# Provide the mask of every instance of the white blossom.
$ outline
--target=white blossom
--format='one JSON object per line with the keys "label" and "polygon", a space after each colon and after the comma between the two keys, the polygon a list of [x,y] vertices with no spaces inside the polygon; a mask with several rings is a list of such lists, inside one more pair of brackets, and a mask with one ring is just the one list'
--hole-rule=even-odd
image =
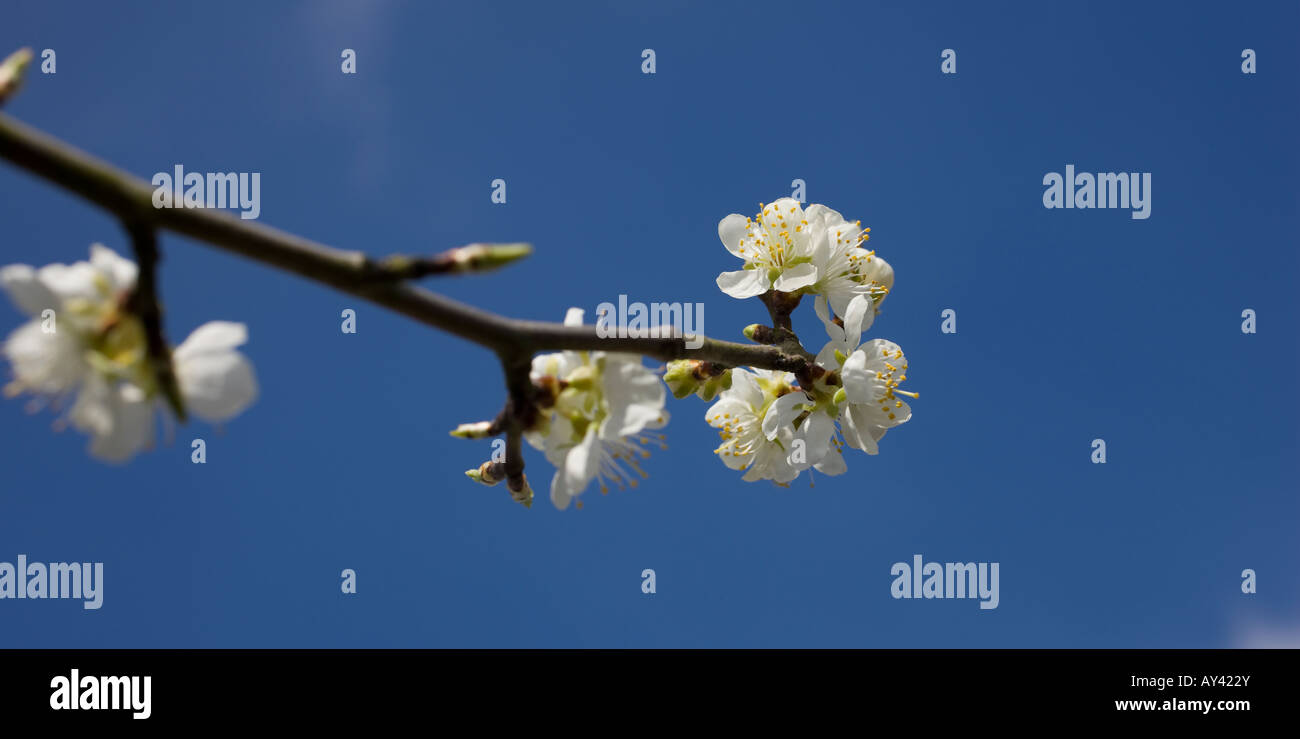
{"label": "white blossom", "polygon": [[794,376],[787,372],[764,370],[750,371],[738,368],[732,371],[732,387],[721,393],[716,403],[707,410],[705,417],[706,422],[718,429],[722,442],[714,451],[726,466],[734,470],[745,470],[744,481],[768,479],[780,484],[788,483],[797,477],[800,471],[789,458],[796,437],[794,428],[771,410],[781,398],[793,398],[782,405],[789,405],[803,398],[803,392],[793,387]]}
{"label": "white blossom", "polygon": [[[15,379],[5,387],[6,395],[30,394],[55,407],[72,402],[66,416],[69,425],[91,436],[90,454],[106,461],[123,462],[154,443],[154,415],[160,410],[161,397],[143,323],[125,308],[137,277],[137,265],[98,243],[90,248],[90,261],[48,265],[37,270],[27,265],[10,265],[0,269],[0,282],[16,305],[32,318],[10,334],[2,347]],[[214,422],[225,421],[243,411],[256,398],[257,388],[250,363],[233,348],[247,341],[243,324],[212,322],[198,328],[174,353],[173,364],[184,405],[200,418]]]}
{"label": "white blossom", "polygon": [[744,261],[743,270],[721,273],[716,280],[719,288],[734,298],[756,297],[770,290],[826,296],[836,313],[843,315],[854,297],[864,295],[872,298],[877,308],[892,287],[894,279],[892,266],[862,246],[870,237],[870,228],[862,229],[860,221],[847,222],[840,213],[821,204],[814,204],[805,209],[790,197],[768,205],[760,205],[762,211],[752,218],[733,213],[722,219],[718,227],[719,236],[726,250]]}
{"label": "white blossom", "polygon": [[807,223],[813,235],[811,250],[812,262],[817,272],[817,280],[803,291],[808,294],[824,295],[838,315],[846,315],[851,301],[858,296],[871,296],[877,307],[894,284],[893,270],[887,262],[862,246],[870,237],[870,228],[862,229],[860,221],[848,222],[837,211],[815,203],[807,209]]}
{"label": "white blossom", "polygon": [[[549,493],[553,504],[563,510],[596,479],[602,493],[608,492],[608,485],[637,487],[637,477],[647,477],[638,460],[650,456],[645,446],[656,441],[642,432],[663,427],[669,418],[664,408],[666,390],[660,378],[642,364],[639,356],[615,353],[566,351],[535,356],[530,375],[535,383],[548,376],[556,379],[561,387],[554,403],[537,427],[524,435],[535,448],[541,449],[556,468]],[[584,311],[572,307],[566,315],[565,325],[582,326]]]}
{"label": "white blossom", "polygon": [[720,273],[716,283],[722,291],[735,298],[753,297],[773,289],[790,293],[813,284],[817,278],[817,269],[812,263],[813,236],[799,202],[791,198],[782,198],[774,203],[760,206],[761,212],[752,218],[732,213],[721,220],[718,227],[719,236],[725,248],[744,262],[743,270]]}
{"label": "white blossom", "polygon": [[838,422],[846,444],[874,455],[878,452],[878,442],[888,430],[911,419],[911,407],[898,396],[917,397],[915,393],[902,390],[897,386],[906,379],[907,361],[900,347],[895,343],[881,339],[875,339],[859,344],[862,328],[869,325],[874,312],[867,298],[860,296],[850,302],[842,327],[830,320],[824,298],[818,298],[815,308],[831,339],[817,355],[816,362],[826,369],[839,371],[842,390],[835,395]]}

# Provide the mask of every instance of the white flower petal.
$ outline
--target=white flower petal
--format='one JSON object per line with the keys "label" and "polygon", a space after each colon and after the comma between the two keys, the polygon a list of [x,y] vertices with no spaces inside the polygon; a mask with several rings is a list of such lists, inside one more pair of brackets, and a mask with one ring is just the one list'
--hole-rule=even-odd
{"label": "white flower petal", "polygon": [[[789,463],[786,450],[777,444],[764,444],[760,448],[755,461],[746,475],[741,478],[746,481],[754,481],[760,479],[769,479],[778,483],[787,483],[795,479],[800,471]],[[785,447],[789,448],[790,439],[787,435]]]}
{"label": "white flower petal", "polygon": [[891,265],[885,260],[877,256],[871,256],[861,271],[866,278],[882,285],[888,289],[892,289],[894,282],[894,271]]}
{"label": "white flower petal", "polygon": [[812,413],[803,423],[798,430],[798,435],[805,440],[806,462],[803,467],[816,464],[826,457],[831,451],[831,439],[835,431],[835,420],[825,412],[819,410]]}
{"label": "white flower petal", "polygon": [[814,465],[814,469],[827,475],[834,476],[842,474],[847,471],[847,466],[844,459],[844,455],[839,450],[831,450],[817,463]]}
{"label": "white flower petal", "polygon": [[657,417],[651,421],[646,423],[643,430],[648,430],[664,428],[668,424],[671,414],[666,410],[660,409]]}
{"label": "white flower petal", "polygon": [[792,427],[793,420],[805,411],[804,407],[808,402],[806,395],[798,390],[782,396],[775,401],[767,410],[763,419],[762,426],[765,437],[769,440],[775,439],[783,428]]}
{"label": "white flower petal", "polygon": [[111,249],[101,244],[96,243],[90,246],[91,265],[108,279],[114,292],[118,292],[133,289],[136,282],[138,270],[137,265],[130,260],[122,257]]}
{"label": "white flower petal", "polygon": [[[839,345],[845,343],[845,331],[831,319],[829,311],[827,298],[823,295],[817,295],[814,305],[815,311],[817,315],[823,324],[832,343]],[[856,342],[852,346],[847,349],[849,350],[856,348]],[[849,351],[841,349],[847,354]]]}
{"label": "white flower petal", "polygon": [[876,405],[870,416],[876,419],[876,424],[883,428],[891,428],[910,421],[911,415],[910,405],[900,400],[889,402],[886,406]]}
{"label": "white flower petal", "polygon": [[814,284],[817,280],[818,270],[812,263],[802,263],[782,271],[773,285],[774,289],[785,292],[793,292],[799,289]]}
{"label": "white flower petal", "polygon": [[611,354],[602,377],[609,414],[602,424],[602,437],[615,438],[638,433],[661,416],[666,396],[666,389],[658,376],[642,365],[640,357],[634,356],[618,361]]}
{"label": "white flower petal", "polygon": [[114,424],[111,388],[108,382],[99,374],[93,373],[87,376],[78,393],[77,398],[69,412],[68,417],[73,427],[81,431],[97,435],[110,433]]}
{"label": "white flower petal", "polygon": [[761,408],[764,403],[763,391],[759,386],[755,374],[737,367],[732,373],[732,388],[724,393],[724,397],[734,397],[749,407],[755,409]]}
{"label": "white flower petal", "polygon": [[877,440],[883,433],[877,434],[878,428],[868,418],[872,410],[872,406],[849,404],[843,410],[841,416],[841,428],[846,441],[852,447],[864,451],[870,455],[876,455],[878,451]]}
{"label": "white flower petal", "polygon": [[248,360],[237,352],[226,350],[190,354],[175,363],[175,367],[178,383],[186,409],[194,415],[209,422],[218,423],[231,419],[247,408],[257,398],[258,388],[252,367]]}
{"label": "white flower petal", "polygon": [[563,469],[568,450],[573,446],[573,427],[571,422],[565,415],[555,414],[551,421],[549,431],[545,438],[544,450],[547,460],[558,469]]}
{"label": "white flower petal", "polygon": [[565,510],[570,504],[572,497],[565,483],[563,471],[557,470],[552,480],[550,491],[550,498],[554,506],[559,510]]}
{"label": "white flower petal", "polygon": [[112,462],[124,462],[151,445],[153,440],[153,419],[154,405],[146,399],[139,389],[130,385],[123,385],[110,393],[109,402],[111,423],[106,432],[96,433],[93,437],[89,449],[91,455],[102,460]]}
{"label": "white flower petal", "polygon": [[769,287],[766,270],[760,269],[752,269],[720,273],[716,281],[719,288],[725,293],[734,298],[742,299],[759,295],[767,291]]}
{"label": "white flower petal", "polygon": [[864,294],[865,288],[861,285],[846,278],[841,280],[831,280],[825,291],[831,306],[835,313],[842,318],[847,315],[849,305],[854,298]]}
{"label": "white flower petal", "polygon": [[535,355],[531,364],[530,376],[534,381],[544,376],[550,376],[561,379],[567,377],[570,372],[582,363],[575,352],[557,352],[553,353]]}
{"label": "white flower petal", "polygon": [[730,214],[720,221],[718,227],[718,234],[725,248],[732,254],[740,258],[746,258],[740,252],[740,241],[747,236],[749,219],[739,214]]}
{"label": "white flower petal", "polygon": [[841,379],[842,385],[850,402],[860,404],[872,403],[876,398],[872,381],[875,374],[866,368],[867,356],[865,352],[860,349],[851,354],[844,363],[841,369]]}
{"label": "white flower petal", "polygon": [[58,298],[38,277],[37,271],[29,265],[15,264],[0,268],[0,285],[5,289],[16,306],[29,316],[39,316],[46,309],[59,309],[62,305]]}
{"label": "white flower petal", "polygon": [[581,326],[583,323],[585,312],[582,308],[570,307],[566,313],[564,321],[564,326]]}
{"label": "white flower petal", "polygon": [[46,265],[37,271],[39,280],[65,304],[75,300],[96,301],[102,299],[96,283],[101,274],[87,262],[77,262],[72,265],[56,264]]}
{"label": "white flower petal", "polygon": [[545,446],[546,436],[537,429],[531,429],[523,432],[523,437],[527,443],[535,449],[541,451],[545,450]]}
{"label": "white flower petal", "polygon": [[749,466],[754,460],[754,456],[750,454],[743,455],[734,453],[735,444],[729,449],[724,449],[718,453],[725,466],[732,470],[742,470]]}
{"label": "white flower petal", "polygon": [[582,440],[568,451],[562,469],[564,476],[564,488],[571,496],[579,494],[595,476],[599,469],[601,449],[594,424],[587,431]]}
{"label": "white flower petal", "polygon": [[206,353],[229,351],[247,342],[248,334],[245,324],[225,321],[209,321],[196,329],[173,351],[173,360],[179,362]]}
{"label": "white flower petal", "polygon": [[812,204],[805,210],[804,220],[808,221],[809,227],[814,230],[824,230],[844,223],[845,219],[840,213],[822,204]]}
{"label": "white flower petal", "polygon": [[789,197],[783,197],[763,208],[763,215],[784,219],[788,224],[799,225],[805,218],[801,204],[796,199]]}
{"label": "white flower petal", "polygon": [[56,395],[71,391],[80,383],[88,370],[80,340],[69,330],[57,330],[53,333],[45,333],[39,318],[24,324],[10,334],[3,346],[3,353],[10,362],[15,379],[23,388],[47,394]]}
{"label": "white flower petal", "polygon": [[753,418],[753,411],[749,405],[732,396],[728,395],[729,391],[724,391],[723,395],[706,411],[705,420],[711,425],[718,425],[724,415],[728,415],[733,418],[739,419],[744,418]]}
{"label": "white flower petal", "polygon": [[856,348],[860,340],[862,332],[870,328],[874,320],[875,310],[874,304],[870,297],[863,295],[855,295],[848,304],[846,312],[843,317],[844,322],[845,344]]}
{"label": "white flower petal", "polygon": [[839,359],[834,355],[838,351],[842,351],[840,342],[830,341],[820,350],[815,358],[815,363],[827,369],[834,370],[840,366]]}

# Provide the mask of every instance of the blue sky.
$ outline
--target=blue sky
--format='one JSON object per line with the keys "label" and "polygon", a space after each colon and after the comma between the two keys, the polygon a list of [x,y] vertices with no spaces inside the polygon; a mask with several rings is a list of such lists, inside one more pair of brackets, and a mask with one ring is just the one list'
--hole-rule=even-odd
{"label": "blue sky", "polygon": [[[490,353],[349,297],[167,233],[162,284],[173,341],[212,318],[247,322],[262,398],[220,431],[198,422],[123,467],[95,463],[76,434],[51,432],[52,414],[28,415],[21,400],[0,401],[0,560],[104,561],[104,608],[90,612],[68,601],[0,601],[0,647],[527,647],[1204,647],[1300,643],[1296,248],[1299,10],[1295,4],[931,3],[879,8],[862,3],[225,3],[220,5],[20,3],[3,10],[0,48],[55,49],[57,73],[35,75],[5,111],[143,177],[168,170],[261,172],[261,222],[370,254],[430,252],[473,241],[532,241],[530,261],[491,275],[428,282],[433,290],[507,315],[560,321],[567,307],[630,300],[704,302],[706,333],[728,339],[766,315],[760,303],[723,296],[713,279],[737,265],[715,236],[719,218],[789,194],[792,179],[805,179],[808,196],[872,227],[872,246],[897,269],[895,288],[869,335],[895,340],[908,353],[914,420],[884,437],[879,455],[850,454],[848,475],[780,486],[744,483],[717,460],[702,400],[670,400],[669,449],[649,459],[650,479],[633,493],[587,494],[584,510],[525,509],[462,475],[487,457],[488,445],[449,438],[454,424],[493,416],[505,395]],[[129,248],[111,217],[6,165],[0,167],[3,262],[73,262],[95,241]],[[928,561],[1000,562],[1000,607],[981,611],[973,600],[893,600],[889,567],[919,552]],[[1152,173],[1152,217],[1134,221],[1125,210],[1045,210],[1042,177],[1065,169]],[[809,304],[795,322],[814,351],[825,339]],[[552,468],[529,449],[528,473],[543,500]],[[189,439],[208,441],[208,464],[190,464]],[[340,74],[341,49],[357,50],[357,75]],[[358,310],[357,334],[339,332],[342,309]],[[342,569],[357,570],[358,594],[340,593]],[[507,180],[507,204],[490,203],[492,179]],[[957,334],[940,333],[941,310],[957,311]],[[942,49],[957,51],[957,74],[940,73]],[[1090,463],[1092,439],[1107,441],[1107,464]],[[1257,51],[1258,74],[1241,73],[1243,48]],[[23,319],[6,301],[0,326],[7,333]],[[1240,592],[1244,568],[1257,571],[1258,593]],[[657,593],[641,593],[642,569],[656,570]],[[656,74],[641,74],[643,48],[656,50]],[[1257,311],[1258,333],[1240,331],[1245,308]]]}

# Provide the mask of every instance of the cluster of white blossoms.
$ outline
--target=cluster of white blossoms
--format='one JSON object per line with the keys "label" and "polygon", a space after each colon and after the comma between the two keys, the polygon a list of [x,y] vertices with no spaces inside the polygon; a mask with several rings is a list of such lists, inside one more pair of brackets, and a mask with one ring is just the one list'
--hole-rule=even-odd
{"label": "cluster of white blossoms", "polygon": [[760,295],[770,290],[825,296],[838,316],[847,315],[850,301],[859,296],[873,297],[877,305],[893,284],[893,270],[886,262],[861,246],[869,239],[870,229],[862,229],[860,222],[847,222],[838,212],[819,204],[813,204],[805,211],[797,200],[784,198],[762,207],[754,218],[732,213],[719,222],[718,232],[724,246],[730,253],[744,261],[743,270],[721,273],[717,279],[718,288],[732,297],[741,299]]}
{"label": "cluster of white blossoms", "polygon": [[[666,425],[665,388],[678,398],[693,394],[712,404],[704,419],[719,431],[723,443],[714,450],[728,468],[744,472],[744,481],[770,480],[785,487],[806,469],[837,476],[847,470],[842,451],[847,446],[874,455],[886,431],[910,420],[911,409],[901,398],[917,396],[898,387],[906,378],[907,360],[897,344],[879,339],[862,341],[895,281],[889,263],[863,247],[870,232],[821,204],[804,209],[789,197],[761,208],[754,218],[731,214],[718,223],[719,236],[727,250],[744,261],[742,270],[720,274],[716,280],[721,290],[736,298],[763,296],[780,329],[751,326],[744,335],[809,360],[797,377],[790,372],[727,366],[714,361],[687,359],[670,361],[661,376],[643,365],[639,356],[598,351],[566,351],[534,356],[530,373],[538,413],[523,415],[524,437],[556,467],[549,495],[556,508],[564,509],[595,480],[604,494],[610,486],[633,487],[646,475],[639,462],[664,437],[645,433]],[[830,339],[815,357],[804,350],[788,327],[788,314],[805,295],[810,297]],[[466,472],[471,479],[492,486],[508,478],[499,460]],[[501,432],[501,421],[461,424],[452,435],[479,439]],[[530,506],[533,492],[520,477],[511,492],[516,501]],[[564,320],[567,326],[582,326],[584,311],[572,307]]]}
{"label": "cluster of white blossoms", "polygon": [[862,333],[872,325],[881,304],[894,285],[891,265],[863,247],[871,231],[818,203],[804,209],[795,199],[785,198],[764,206],[752,219],[733,213],[719,222],[718,235],[727,250],[745,262],[743,270],[719,274],[716,282],[725,293],[736,298],[756,297],[771,290],[816,297],[816,311],[830,338],[814,360],[823,371],[801,388],[792,374],[765,370],[731,372],[731,386],[706,413],[706,422],[719,429],[722,443],[715,451],[729,468],[746,471],[745,481],[768,479],[784,486],[808,468],[835,476],[847,470],[842,455],[844,444],[874,455],[886,431],[911,419],[910,407],[898,396],[917,397],[897,386],[906,378],[907,360],[897,344],[876,338],[861,344]]}
{"label": "cluster of white blossoms", "polygon": [[[638,460],[650,456],[646,446],[656,442],[663,449],[662,435],[649,436],[643,432],[664,427],[669,417],[665,409],[665,383],[635,355],[594,351],[566,351],[534,356],[530,374],[531,382],[549,392],[535,427],[525,433],[525,438],[557,468],[550,487],[550,499],[557,508],[564,509],[595,479],[602,493],[607,493],[610,482],[620,488],[637,486],[638,477],[647,477]],[[565,326],[582,326],[585,311],[572,307],[565,316]]]}
{"label": "cluster of white blossoms", "polygon": [[[154,415],[164,407],[157,370],[150,355],[143,321],[126,308],[136,283],[137,265],[98,243],[90,248],[90,261],[34,267],[18,264],[0,268],[0,282],[17,307],[32,318],[10,334],[3,344],[3,353],[11,365],[13,380],[4,387],[7,397],[26,393],[36,397],[35,408],[45,404],[61,409],[71,403],[58,425],[68,424],[91,437],[89,453],[105,461],[123,462],[154,443]],[[245,325],[215,320],[197,328],[172,354],[173,369],[183,406],[190,413],[214,424],[231,419],[248,407],[258,394],[252,364],[235,349],[248,340]]]}

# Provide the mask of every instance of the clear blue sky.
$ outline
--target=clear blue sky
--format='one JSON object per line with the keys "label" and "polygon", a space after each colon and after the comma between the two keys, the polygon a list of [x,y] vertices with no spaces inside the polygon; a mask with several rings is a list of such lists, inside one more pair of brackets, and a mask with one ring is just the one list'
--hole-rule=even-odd
{"label": "clear blue sky", "polygon": [[[808,196],[872,227],[872,246],[897,269],[896,287],[870,334],[898,342],[909,356],[914,420],[885,437],[879,457],[852,454],[847,476],[784,488],[744,483],[717,460],[702,400],[670,401],[669,449],[649,459],[650,479],[633,493],[585,496],[585,510],[526,509],[462,476],[489,448],[446,435],[455,424],[494,415],[505,394],[490,353],[354,299],[169,234],[163,238],[167,327],[174,341],[211,318],[247,322],[263,397],[220,432],[199,422],[122,468],[91,461],[80,435],[50,432],[51,413],[28,416],[21,400],[0,401],[0,560],[104,561],[104,608],[85,612],[74,602],[0,601],[0,647],[532,646],[1211,647],[1241,645],[1263,630],[1300,644],[1297,293],[1299,11],[1294,3],[907,4],[883,9],[860,3],[224,3],[219,6],[131,3],[9,3],[0,14],[0,52],[25,45],[57,51],[57,74],[35,75],[5,111],[144,177],[172,169],[261,172],[261,222],[374,255],[437,250],[474,241],[531,240],[538,250],[527,263],[487,276],[429,283],[450,296],[514,316],[560,321],[567,307],[630,299],[704,302],[706,333],[728,339],[766,315],[759,303],[723,296],[713,279],[737,265],[715,236],[718,219],[782,196],[802,177]],[[4,164],[0,169],[3,262],[73,262],[96,240],[126,252],[123,234],[108,216]],[[889,567],[918,553],[931,560],[1000,562],[1000,607],[981,611],[973,600],[892,600]],[[1082,171],[1152,172],[1152,216],[1138,221],[1122,210],[1044,210],[1042,177],[1070,163]],[[552,468],[529,449],[529,474],[543,499]],[[815,351],[825,338],[808,305],[796,321]],[[189,439],[208,440],[208,464],[190,464]],[[357,50],[358,74],[340,74],[341,49]],[[340,593],[341,569],[358,571],[358,594]],[[492,205],[489,182],[507,179],[508,203]],[[1241,49],[1257,50],[1258,74],[1241,74]],[[358,310],[358,333],[339,332],[342,309]],[[957,50],[957,75],[940,74],[942,49]],[[957,310],[958,334],[941,334],[941,310]],[[1258,594],[1240,592],[1242,569],[1257,570]],[[657,74],[641,74],[641,49],[657,51]],[[1107,441],[1108,463],[1091,464],[1091,440]],[[657,594],[640,592],[642,569],[657,570]],[[1258,334],[1241,333],[1244,308],[1258,312]],[[7,333],[22,317],[5,301],[0,326]]]}

